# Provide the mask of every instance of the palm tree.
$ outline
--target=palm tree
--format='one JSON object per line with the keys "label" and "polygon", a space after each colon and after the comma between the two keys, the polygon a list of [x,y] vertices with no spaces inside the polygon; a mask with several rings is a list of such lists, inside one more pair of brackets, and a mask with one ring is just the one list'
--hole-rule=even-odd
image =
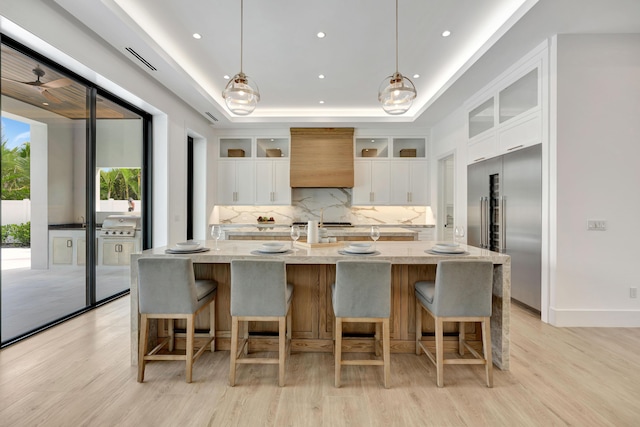
{"label": "palm tree", "polygon": [[29,141],[18,147],[11,149],[6,146],[7,141],[4,137],[1,144],[1,154],[2,161],[1,165],[2,171],[2,199],[7,200],[21,200],[30,197],[30,145]]}
{"label": "palm tree", "polygon": [[100,171],[100,175],[101,183],[104,184],[104,189],[106,192],[106,198],[103,199],[101,193],[101,199],[106,200],[111,199],[111,194],[114,188],[114,185],[117,179],[121,172],[120,169],[106,169]]}
{"label": "palm tree", "polygon": [[139,198],[140,194],[140,169],[128,169],[120,169],[121,174],[125,184],[125,199],[130,199],[128,197]]}

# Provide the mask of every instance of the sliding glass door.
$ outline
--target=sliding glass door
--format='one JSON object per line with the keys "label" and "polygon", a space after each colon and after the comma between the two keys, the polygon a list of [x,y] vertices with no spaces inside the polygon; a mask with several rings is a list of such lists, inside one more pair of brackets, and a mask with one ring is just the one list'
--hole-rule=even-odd
{"label": "sliding glass door", "polygon": [[[143,157],[150,147],[146,131],[150,117],[36,53],[3,37],[0,52],[2,131],[2,160],[1,213],[2,231],[0,291],[0,341],[5,345],[95,306],[102,302],[127,292],[129,288],[129,254],[143,248],[144,229],[141,219],[146,200],[141,189],[147,185]],[[106,221],[120,218],[133,218],[135,224],[125,238],[106,237],[102,226]]]}

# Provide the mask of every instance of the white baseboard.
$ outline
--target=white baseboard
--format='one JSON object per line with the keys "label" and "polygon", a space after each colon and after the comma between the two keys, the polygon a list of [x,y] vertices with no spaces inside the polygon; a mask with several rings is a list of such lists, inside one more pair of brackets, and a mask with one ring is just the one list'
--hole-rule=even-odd
{"label": "white baseboard", "polygon": [[562,327],[640,327],[640,310],[598,310],[570,309],[557,309],[550,306],[549,313],[549,323],[555,326]]}

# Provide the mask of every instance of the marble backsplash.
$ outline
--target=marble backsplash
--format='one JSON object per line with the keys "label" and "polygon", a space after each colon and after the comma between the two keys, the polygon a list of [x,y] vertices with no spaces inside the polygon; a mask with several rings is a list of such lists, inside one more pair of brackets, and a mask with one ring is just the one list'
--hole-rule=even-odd
{"label": "marble backsplash", "polygon": [[210,223],[236,223],[249,224],[257,222],[257,218],[261,216],[273,217],[276,223],[287,224],[298,221],[318,220],[322,219],[326,222],[350,222],[355,225],[388,224],[422,225],[434,223],[430,209],[426,206],[351,206],[352,190],[345,188],[293,188],[292,193],[292,202],[290,206],[216,206],[210,217]]}

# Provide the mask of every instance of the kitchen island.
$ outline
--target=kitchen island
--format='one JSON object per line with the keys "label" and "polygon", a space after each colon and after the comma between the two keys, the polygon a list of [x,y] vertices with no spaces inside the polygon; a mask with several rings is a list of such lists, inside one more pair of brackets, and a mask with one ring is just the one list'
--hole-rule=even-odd
{"label": "kitchen island", "polygon": [[[356,255],[340,255],[340,244],[309,248],[298,245],[284,254],[255,254],[262,241],[218,241],[219,249],[185,255],[165,254],[165,247],[151,249],[131,255],[131,355],[133,365],[137,364],[138,334],[138,322],[137,259],[141,257],[164,257],[187,256],[194,260],[196,277],[216,280],[218,284],[216,307],[216,349],[228,350],[230,346],[231,317],[229,312],[230,302],[230,262],[235,259],[267,258],[284,260],[287,265],[287,280],[295,286],[292,307],[292,351],[332,352],[333,313],[331,303],[330,285],[335,279],[335,262],[342,260],[388,260],[392,265],[391,350],[397,353],[415,353],[415,308],[414,283],[419,280],[434,280],[437,261],[445,259],[471,259],[490,260],[494,265],[493,310],[491,321],[492,346],[494,363],[503,370],[509,370],[510,280],[510,256],[462,244],[468,253],[461,255],[434,255],[426,252],[435,242],[420,241],[378,242],[376,246],[378,254],[370,256]],[[344,352],[371,351],[374,326],[354,324],[345,329]],[[276,331],[275,325],[267,322],[251,322],[251,332],[257,335],[251,339],[251,348],[256,351],[277,349],[277,339],[259,334]],[[481,338],[479,325],[469,324],[465,330],[467,339],[480,349]],[[428,346],[433,346],[433,320],[423,313],[423,333]],[[445,336],[445,352],[457,352],[457,336]],[[197,317],[196,327],[203,330],[208,329],[208,314],[206,310]],[[152,337],[165,336],[164,325],[160,323],[152,332]],[[445,332],[457,332],[457,324],[446,324]],[[215,246],[214,240],[201,243],[210,248]],[[184,342],[178,341],[177,346],[184,346]]]}

